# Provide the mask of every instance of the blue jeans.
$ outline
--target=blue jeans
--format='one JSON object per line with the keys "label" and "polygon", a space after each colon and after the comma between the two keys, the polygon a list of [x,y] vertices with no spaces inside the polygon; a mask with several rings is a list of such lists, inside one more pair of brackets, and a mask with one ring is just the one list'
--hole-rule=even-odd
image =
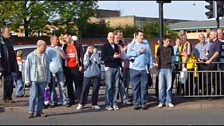
{"label": "blue jeans", "polygon": [[122,74],[121,72],[122,76],[119,78],[121,78],[120,81],[119,90],[122,103],[123,102],[127,102],[128,100],[128,91],[130,78],[130,74],[129,69],[123,69]]}
{"label": "blue jeans", "polygon": [[16,96],[22,96],[24,93],[24,85],[22,79],[22,75],[21,77],[22,73],[12,73],[13,79],[15,83],[16,91]]}
{"label": "blue jeans", "polygon": [[169,69],[160,69],[159,72],[159,102],[162,103],[172,103],[171,97],[171,93],[172,79],[172,70],[168,68]]}
{"label": "blue jeans", "polygon": [[59,90],[60,96],[60,100],[64,106],[65,105],[68,103],[68,100],[66,96],[66,90],[64,80],[65,82],[64,77],[64,73],[61,71],[57,72],[55,75],[57,76],[53,77],[52,78],[53,83],[52,81],[51,99],[51,104],[56,105],[58,102],[56,90],[55,87],[56,89],[56,84],[59,83]]}
{"label": "blue jeans", "polygon": [[120,70],[119,66],[118,68],[109,68],[109,69],[105,71],[105,75],[106,77],[105,82],[106,86],[105,91],[105,98],[106,96],[105,104],[106,106],[110,106],[117,105],[117,97],[119,89],[120,72],[119,68]]}
{"label": "blue jeans", "polygon": [[38,113],[42,112],[44,101],[44,90],[46,86],[47,83],[45,82],[31,82],[30,90],[29,103],[29,111],[30,113],[34,113],[35,111],[36,97],[37,99],[37,108],[36,113]]}
{"label": "blue jeans", "polygon": [[148,78],[146,70],[138,70],[130,69],[130,77],[132,86],[133,98],[134,98],[133,102],[134,106],[137,106],[146,104],[148,96]]}

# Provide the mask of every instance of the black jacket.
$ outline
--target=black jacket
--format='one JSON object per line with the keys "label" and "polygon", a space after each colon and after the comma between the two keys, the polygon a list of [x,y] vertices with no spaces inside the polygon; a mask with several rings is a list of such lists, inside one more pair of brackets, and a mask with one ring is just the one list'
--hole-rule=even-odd
{"label": "black jacket", "polygon": [[7,73],[9,73],[13,72],[17,73],[19,72],[18,65],[16,61],[16,56],[15,52],[13,48],[12,42],[10,38],[6,39],[2,39],[4,38],[1,36],[0,37],[0,72]]}
{"label": "black jacket", "polygon": [[102,49],[102,53],[101,57],[102,55],[102,60],[104,61],[105,67],[108,67],[115,68],[123,66],[121,64],[121,60],[120,58],[116,59],[115,60],[113,56],[115,52],[118,53],[119,53],[119,50],[117,45],[115,43],[114,46],[114,50],[112,47],[109,42],[108,42],[104,44]]}

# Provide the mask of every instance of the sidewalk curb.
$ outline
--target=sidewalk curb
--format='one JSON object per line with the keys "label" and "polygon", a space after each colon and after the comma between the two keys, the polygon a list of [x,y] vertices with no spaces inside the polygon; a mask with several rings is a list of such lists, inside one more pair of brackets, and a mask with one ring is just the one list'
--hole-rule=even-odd
{"label": "sidewalk curb", "polygon": [[[175,107],[174,108],[170,108],[164,107],[166,109],[172,109],[176,110],[183,109],[204,109],[219,108],[223,109],[224,107],[224,105],[221,103],[217,104],[213,103],[215,104],[207,103],[199,103],[187,104],[187,105],[184,103],[180,104],[175,105]],[[13,106],[8,107],[0,106],[0,112],[28,112],[28,107],[11,107]],[[152,109],[160,109],[162,108],[157,108],[157,106],[153,106],[155,107],[150,107],[149,110]],[[51,109],[44,109],[44,111],[49,112],[51,112]],[[64,109],[59,107],[58,109],[62,109],[62,110]],[[125,107],[124,110],[126,110]],[[121,109],[122,111],[122,106]],[[131,105],[130,107],[132,107]],[[130,111],[132,111],[131,109]],[[75,112],[75,109],[74,110]]]}

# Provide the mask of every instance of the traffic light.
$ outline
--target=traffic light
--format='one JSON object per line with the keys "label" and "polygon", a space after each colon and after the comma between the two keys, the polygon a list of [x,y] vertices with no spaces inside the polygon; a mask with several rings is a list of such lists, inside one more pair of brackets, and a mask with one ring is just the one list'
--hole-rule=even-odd
{"label": "traffic light", "polygon": [[159,3],[171,3],[171,0],[156,0],[158,4]]}
{"label": "traffic light", "polygon": [[205,8],[209,10],[208,12],[205,12],[205,15],[209,18],[207,19],[211,18],[214,18],[215,14],[214,16],[214,5],[213,1],[209,0],[205,0],[208,4],[209,2],[209,5],[205,5]]}
{"label": "traffic light", "polygon": [[216,0],[217,6],[217,16],[219,17],[223,17],[224,15],[224,1],[218,0],[217,2]]}

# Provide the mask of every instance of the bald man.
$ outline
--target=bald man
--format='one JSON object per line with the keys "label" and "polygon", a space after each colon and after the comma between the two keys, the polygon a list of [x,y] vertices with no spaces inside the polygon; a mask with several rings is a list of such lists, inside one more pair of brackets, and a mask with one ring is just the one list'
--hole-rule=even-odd
{"label": "bald man", "polygon": [[32,118],[34,116],[35,110],[36,98],[37,100],[37,105],[36,116],[39,116],[46,117],[46,114],[43,113],[43,108],[44,90],[47,84],[50,83],[50,74],[49,65],[50,61],[49,57],[45,52],[46,48],[46,44],[45,41],[41,40],[38,40],[36,44],[36,49],[27,56],[27,59],[25,63],[25,83],[26,85],[30,85],[29,107],[29,111],[28,118]]}
{"label": "bald man", "polygon": [[117,96],[119,87],[120,71],[120,67],[122,67],[121,62],[121,60],[119,52],[118,45],[114,44],[114,36],[113,32],[109,32],[107,38],[107,42],[103,45],[102,52],[102,60],[104,61],[105,65],[105,72],[106,78],[105,82],[106,86],[105,92],[106,98],[105,104],[106,108],[105,109],[109,111],[114,110],[118,110],[119,108],[117,104]]}

